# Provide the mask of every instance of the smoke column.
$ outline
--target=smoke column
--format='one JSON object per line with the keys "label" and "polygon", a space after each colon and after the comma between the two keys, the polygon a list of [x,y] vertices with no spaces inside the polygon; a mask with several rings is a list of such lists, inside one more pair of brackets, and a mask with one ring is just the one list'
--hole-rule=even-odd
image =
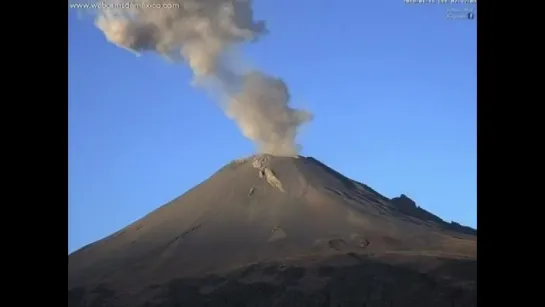
{"label": "smoke column", "polygon": [[257,145],[260,152],[269,154],[290,156],[298,153],[299,147],[295,142],[298,127],[312,119],[312,115],[308,112],[289,107],[290,97],[288,89],[282,80],[267,75],[260,71],[238,72],[234,61],[228,60],[236,46],[246,42],[254,42],[267,32],[264,21],[254,21],[251,0],[163,0],[159,1],[141,0],[138,5],[124,5],[124,0],[107,0],[100,3],[96,24],[109,41],[123,48],[136,52],[154,51],[172,60],[181,60],[188,64],[195,77],[194,84],[208,90],[212,83],[222,97],[222,104],[227,115],[236,122],[243,134]]}

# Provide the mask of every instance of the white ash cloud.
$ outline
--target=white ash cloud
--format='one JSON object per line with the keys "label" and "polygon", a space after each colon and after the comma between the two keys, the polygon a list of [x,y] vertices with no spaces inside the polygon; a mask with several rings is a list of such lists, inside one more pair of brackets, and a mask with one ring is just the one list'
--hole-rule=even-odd
{"label": "white ash cloud", "polygon": [[246,42],[254,42],[268,32],[264,22],[254,20],[251,0],[174,0],[159,2],[146,0],[140,1],[140,6],[118,6],[125,1],[108,0],[103,2],[95,23],[109,41],[123,48],[139,53],[149,51],[156,52],[172,60],[183,61],[188,64],[195,76],[195,83],[206,89],[212,80],[225,99],[222,103],[228,116],[236,122],[243,134],[257,145],[260,152],[276,155],[296,155],[299,149],[296,140],[298,127],[312,119],[311,113],[290,107],[290,97],[287,86],[282,80],[267,75],[260,71],[241,72],[236,70],[236,66],[227,56],[239,45]]}

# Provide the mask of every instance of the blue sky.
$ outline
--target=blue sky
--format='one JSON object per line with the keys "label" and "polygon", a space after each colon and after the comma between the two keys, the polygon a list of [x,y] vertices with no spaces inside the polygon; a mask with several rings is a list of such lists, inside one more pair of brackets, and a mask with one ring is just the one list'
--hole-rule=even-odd
{"label": "blue sky", "polygon": [[[303,129],[299,139],[303,146],[303,155],[313,156],[349,177],[367,184],[389,198],[405,193],[421,206],[445,219],[476,227],[476,20],[447,20],[447,9],[475,8],[474,6],[433,4],[409,5],[400,0],[367,1],[343,0],[324,2],[313,0],[256,0],[255,7],[256,18],[266,20],[271,33],[256,44],[245,47],[245,54],[250,62],[271,74],[283,78],[291,89],[293,105],[311,110],[316,118]],[[108,43],[89,18],[80,20],[75,11],[69,11],[69,252],[109,235],[174,198],[205,179],[229,161],[253,153],[254,147],[206,94],[190,86],[192,76],[186,65],[170,63],[155,55],[138,57]]]}

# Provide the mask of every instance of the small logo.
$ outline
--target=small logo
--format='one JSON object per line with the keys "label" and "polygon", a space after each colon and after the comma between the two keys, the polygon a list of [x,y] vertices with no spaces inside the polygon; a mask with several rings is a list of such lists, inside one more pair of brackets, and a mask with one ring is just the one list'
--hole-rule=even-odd
{"label": "small logo", "polygon": [[474,20],[476,17],[475,13],[472,9],[466,8],[462,9],[454,8],[450,8],[452,9],[447,9],[446,18],[450,20]]}

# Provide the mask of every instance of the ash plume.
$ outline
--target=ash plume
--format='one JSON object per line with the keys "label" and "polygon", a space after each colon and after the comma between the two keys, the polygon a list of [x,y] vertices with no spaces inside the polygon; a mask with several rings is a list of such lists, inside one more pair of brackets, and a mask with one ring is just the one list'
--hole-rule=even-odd
{"label": "ash plume", "polygon": [[237,46],[246,42],[254,42],[268,32],[264,22],[254,20],[251,0],[173,0],[160,2],[144,0],[137,5],[123,5],[123,1],[107,0],[100,3],[96,24],[109,41],[121,47],[137,53],[149,51],[156,52],[171,60],[186,62],[195,76],[194,84],[210,91],[210,85],[223,96],[221,103],[227,115],[236,122],[245,137],[249,138],[257,145],[260,152],[276,155],[296,155],[299,149],[295,141],[298,127],[312,119],[311,113],[289,107],[290,95],[286,85],[283,81],[256,70],[243,72],[231,59]]}

